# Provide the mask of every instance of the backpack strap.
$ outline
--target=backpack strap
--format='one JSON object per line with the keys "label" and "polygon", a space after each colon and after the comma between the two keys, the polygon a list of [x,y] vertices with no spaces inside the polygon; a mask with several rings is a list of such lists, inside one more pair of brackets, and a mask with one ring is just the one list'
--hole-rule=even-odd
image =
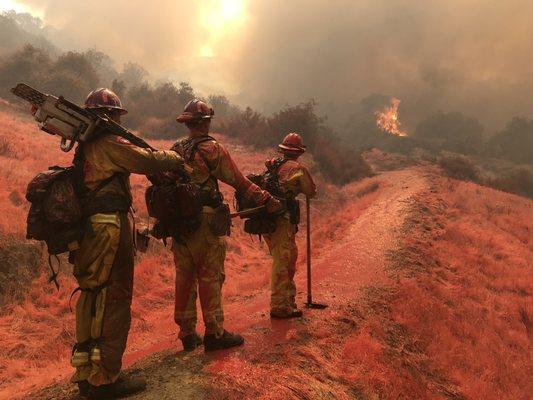
{"label": "backpack strap", "polygon": [[[204,135],[206,136],[197,137],[190,139],[188,139],[184,145],[184,156],[186,160],[190,162],[194,160],[196,153],[198,154],[206,166],[208,170],[209,174],[209,180],[213,181],[216,187],[217,192],[220,192],[219,184],[217,179],[213,176],[207,160],[203,154],[199,150],[198,152],[198,147],[201,143],[213,140],[213,142],[217,140],[208,135]],[[206,185],[207,180],[202,186],[202,187]]]}
{"label": "backpack strap", "polygon": [[[117,172],[100,182],[97,187],[91,190],[85,186],[84,181],[83,169],[85,160],[83,149],[83,143],[81,143],[77,146],[73,161],[73,169],[75,189],[83,203],[85,204],[94,200],[97,194],[109,184],[116,179],[118,179],[124,193],[124,201],[131,206],[132,200],[131,195],[129,192],[123,178],[124,174],[120,172]],[[125,205],[120,204],[120,207],[125,207]],[[122,203],[121,199],[120,203]]]}
{"label": "backpack strap", "polygon": [[[264,177],[270,177],[270,179],[266,178],[267,182],[272,182],[276,186],[269,189],[275,189],[275,192],[282,190],[279,181],[279,168],[287,162],[289,161],[289,159],[283,158],[278,158],[268,166],[266,171],[263,174]],[[278,197],[282,194],[281,193],[270,193],[273,195]]]}
{"label": "backpack strap", "polygon": [[277,176],[279,168],[284,164],[290,160],[286,158],[278,158],[268,167],[267,168],[267,172],[274,172]]}
{"label": "backpack strap", "polygon": [[208,135],[197,137],[191,138],[187,138],[179,141],[174,144],[171,149],[177,152],[184,158],[186,162],[190,162],[193,160],[199,144],[211,140],[215,141],[215,139]]}
{"label": "backpack strap", "polygon": [[[207,168],[209,176],[202,184],[196,184],[200,191],[203,204],[215,208],[222,204],[223,200],[222,192],[221,192],[217,178],[212,175],[212,171],[206,158],[198,148],[199,144],[209,141],[216,141],[216,139],[208,135],[203,136],[183,139],[175,143],[171,149],[175,151],[183,157],[186,162],[190,163],[194,160],[197,153]],[[211,189],[207,192],[204,190],[208,182],[212,182],[215,188],[214,194]]]}

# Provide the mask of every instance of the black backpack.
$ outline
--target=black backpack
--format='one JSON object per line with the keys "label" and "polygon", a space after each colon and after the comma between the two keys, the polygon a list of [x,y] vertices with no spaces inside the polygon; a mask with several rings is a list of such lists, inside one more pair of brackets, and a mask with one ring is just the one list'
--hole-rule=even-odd
{"label": "black backpack", "polygon": [[[266,167],[268,168],[261,174],[251,174],[246,177],[262,189],[267,191],[273,196],[284,203],[286,210],[289,211],[291,223],[298,225],[300,221],[300,212],[299,203],[296,199],[288,198],[285,193],[279,182],[278,170],[288,159],[279,158]],[[273,215],[263,212],[246,219],[244,223],[244,229],[246,233],[261,235],[273,233],[276,228],[275,218],[279,215]],[[256,207],[256,205],[248,200],[240,193],[236,192],[235,196],[237,212]]]}
{"label": "black backpack", "polygon": [[149,176],[152,185],[148,187],[145,193],[145,200],[149,216],[157,220],[152,230],[153,236],[159,239],[165,239],[168,237],[178,238],[179,236],[193,232],[199,227],[199,221],[198,217],[203,207],[199,199],[199,191],[197,185],[191,183],[189,177],[182,174],[178,180],[163,174],[156,176]]}
{"label": "black backpack", "polygon": [[38,174],[31,180],[27,187],[26,198],[31,204],[27,219],[27,238],[45,241],[49,255],[56,255],[76,248],[83,235],[82,212],[75,181],[75,167],[59,167],[55,166],[44,172]]}
{"label": "black backpack", "polygon": [[[165,239],[169,237],[179,240],[180,236],[191,233],[198,229],[200,225],[199,217],[204,205],[209,205],[216,209],[221,205],[223,200],[217,184],[217,199],[212,199],[204,192],[203,187],[193,183],[187,173],[181,172],[179,176],[162,174],[148,177],[152,185],[148,187],[145,193],[145,199],[149,216],[157,220],[152,230],[152,235],[159,239]],[[192,160],[200,143],[214,139],[209,135],[177,142],[171,149],[179,153],[188,163]]]}

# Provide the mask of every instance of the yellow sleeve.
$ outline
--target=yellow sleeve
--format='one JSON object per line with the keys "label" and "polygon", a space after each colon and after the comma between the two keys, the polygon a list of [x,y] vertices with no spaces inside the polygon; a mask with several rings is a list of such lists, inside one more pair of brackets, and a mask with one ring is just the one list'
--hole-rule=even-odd
{"label": "yellow sleeve", "polygon": [[267,202],[271,197],[271,195],[257,186],[244,176],[235,163],[227,150],[217,142],[214,148],[206,153],[202,153],[207,160],[212,174],[214,177],[231,186],[238,192],[243,194],[246,198],[255,202],[256,204],[261,205]]}
{"label": "yellow sleeve", "polygon": [[114,165],[119,172],[124,172],[147,175],[155,174],[166,171],[176,170],[182,168],[184,164],[183,159],[176,152],[169,150],[164,150],[154,151],[136,146],[124,138],[116,136],[110,136],[107,140],[106,146],[104,146],[109,162]]}
{"label": "yellow sleeve", "polygon": [[317,193],[317,189],[315,184],[310,174],[306,168],[302,166],[296,168],[286,180],[284,185],[288,191],[292,193],[295,196],[301,193],[310,198],[315,197]]}
{"label": "yellow sleeve", "polygon": [[302,167],[302,173],[299,179],[300,189],[301,187],[301,192],[307,196],[307,197],[312,198],[316,197],[317,193],[317,189],[316,185],[307,169]]}

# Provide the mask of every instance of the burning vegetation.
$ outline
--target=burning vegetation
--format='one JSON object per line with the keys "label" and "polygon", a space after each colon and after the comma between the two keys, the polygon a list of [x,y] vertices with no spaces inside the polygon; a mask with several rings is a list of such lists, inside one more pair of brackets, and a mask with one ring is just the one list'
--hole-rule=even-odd
{"label": "burning vegetation", "polygon": [[401,125],[399,118],[399,106],[402,101],[396,98],[392,98],[390,102],[391,104],[387,106],[381,111],[375,112],[376,118],[376,122],[377,126],[381,131],[397,136],[401,137],[408,136],[406,131],[402,130]]}

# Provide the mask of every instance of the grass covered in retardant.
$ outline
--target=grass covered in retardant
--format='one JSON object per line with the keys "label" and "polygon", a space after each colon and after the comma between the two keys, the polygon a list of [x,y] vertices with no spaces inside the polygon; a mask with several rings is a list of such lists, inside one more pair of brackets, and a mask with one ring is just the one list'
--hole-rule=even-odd
{"label": "grass covered in retardant", "polygon": [[477,399],[526,399],[533,394],[531,341],[533,337],[533,247],[533,202],[527,199],[468,183],[442,179],[435,188],[439,194],[426,197],[414,212],[409,230],[425,234],[409,235],[405,253],[399,255],[396,266],[404,268],[403,274],[407,275],[423,267],[413,278],[403,279],[399,286],[396,300],[392,302],[392,314],[395,321],[411,332],[414,343],[425,351],[431,362],[454,381],[466,398]]}

